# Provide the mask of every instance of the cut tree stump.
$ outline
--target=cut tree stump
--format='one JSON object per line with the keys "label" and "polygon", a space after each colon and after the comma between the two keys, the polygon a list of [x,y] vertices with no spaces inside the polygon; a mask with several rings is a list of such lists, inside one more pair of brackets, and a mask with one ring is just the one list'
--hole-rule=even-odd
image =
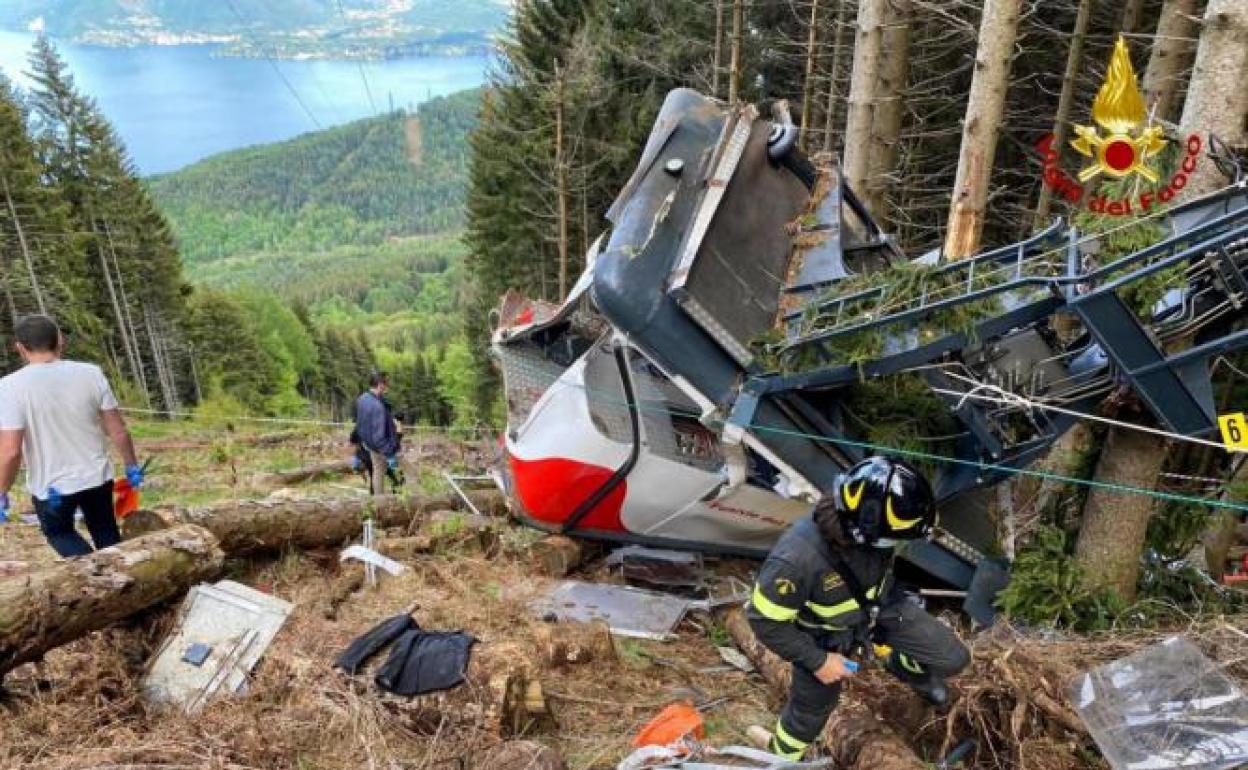
{"label": "cut tree stump", "polygon": [[[923,770],[929,766],[921,761],[910,746],[887,725],[873,714],[868,707],[853,695],[852,681],[847,683],[841,702],[833,713],[825,729],[826,742],[838,768],[849,770]],[[754,635],[742,610],[734,609],[726,615],[725,624],[735,644],[752,662],[775,695],[782,700],[789,690],[790,666],[765,647]]]}
{"label": "cut tree stump", "polygon": [[582,623],[561,623],[540,624],[535,630],[536,652],[541,663],[548,668],[562,668],[572,665],[581,665],[592,661],[601,663],[615,659],[615,649],[608,625],[604,622]]}
{"label": "cut tree stump", "polygon": [[[458,507],[459,499],[454,497],[402,496],[386,495],[366,498],[311,498],[303,500],[272,500],[227,502],[204,508],[174,509],[161,513],[174,522],[191,523],[204,527],[216,536],[223,551],[231,556],[279,550],[285,547],[318,548],[335,547],[360,535],[364,517],[370,513],[378,527],[408,526],[414,519],[435,511]],[[493,490],[468,493],[477,508],[494,516],[505,509],[505,497]]]}
{"label": "cut tree stump", "polygon": [[184,593],[190,587],[219,573],[225,559],[212,533],[198,526],[185,525],[151,534],[77,558],[65,560],[28,573],[0,580],[0,677],[18,665],[40,659],[47,651]]}
{"label": "cut tree stump", "polygon": [[261,474],[255,478],[256,484],[282,487],[306,482],[320,477],[337,476],[352,472],[351,460],[336,460],[331,462],[323,463],[289,471]]}
{"label": "cut tree stump", "polygon": [[580,566],[586,552],[582,543],[562,535],[549,535],[532,543],[529,548],[530,557],[533,564],[543,574],[553,577],[565,577]]}

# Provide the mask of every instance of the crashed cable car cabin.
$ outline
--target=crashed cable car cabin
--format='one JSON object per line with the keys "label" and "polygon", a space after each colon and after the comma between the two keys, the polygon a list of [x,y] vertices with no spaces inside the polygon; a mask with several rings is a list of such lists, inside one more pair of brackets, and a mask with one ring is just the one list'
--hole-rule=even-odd
{"label": "crashed cable car cabin", "polygon": [[[957,427],[951,452],[932,474],[942,513],[935,538],[910,544],[901,555],[931,576],[965,589],[996,539],[983,502],[985,489],[1037,458],[1063,432],[1116,388],[1130,387],[1166,429],[1195,437],[1215,430],[1210,360],[1248,343],[1248,331],[1238,330],[1248,295],[1248,193],[1242,176],[1222,192],[1171,209],[1155,220],[1165,233],[1159,243],[1100,265],[1097,241],[1057,222],[1025,241],[942,265],[933,253],[909,261],[831,167],[817,168],[796,150],[797,128],[683,89],[668,94],[635,171],[608,212],[610,230],[589,250],[585,272],[559,307],[510,294],[503,298],[491,347],[504,375],[508,420],[504,443],[508,492],[525,521],[539,528],[605,540],[754,556],[764,555],[782,531],[831,489],[840,471],[874,450],[844,405],[850,389],[867,379],[911,371],[945,403]],[[1123,298],[1133,285],[1165,271],[1181,279],[1143,318]],[[891,282],[863,280],[912,267],[922,279],[920,288],[898,295]],[[878,345],[868,358],[844,361],[844,342],[867,335]],[[924,327],[952,311],[965,321],[958,330]],[[992,385],[1023,399],[980,399],[979,384]],[[1077,332],[1057,334],[1053,322],[1059,312]],[[1193,340],[1179,353],[1166,342],[1181,338]]]}

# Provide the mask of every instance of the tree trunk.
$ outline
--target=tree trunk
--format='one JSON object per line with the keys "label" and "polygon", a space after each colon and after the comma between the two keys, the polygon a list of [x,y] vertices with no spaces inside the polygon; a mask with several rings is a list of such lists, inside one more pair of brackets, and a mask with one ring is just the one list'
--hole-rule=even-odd
{"label": "tree trunk", "polygon": [[963,127],[961,145],[944,250],[945,260],[963,259],[979,250],[997,141],[1001,125],[1012,57],[1019,19],[1020,0],[986,0],[982,12],[975,66]]}
{"label": "tree trunk", "polygon": [[566,74],[556,61],[555,68],[556,87],[555,106],[555,163],[556,189],[558,209],[558,254],[559,259],[558,278],[558,299],[561,303],[567,295],[568,289],[569,230],[568,222],[569,212],[569,196],[566,153],[564,145],[565,123],[565,108],[564,99]]}
{"label": "tree trunk", "polygon": [[742,76],[741,65],[742,50],[744,39],[744,10],[745,0],[733,0],[733,21],[730,60],[729,87],[728,101],[730,105],[735,105],[741,97],[740,90]]}
{"label": "tree trunk", "polygon": [[[851,677],[840,703],[832,714],[824,733],[837,767],[849,770],[917,770],[928,767],[903,740],[886,723],[877,718],[853,693],[855,683]],[[741,609],[734,609],[726,615],[725,624],[735,644],[755,666],[776,697],[783,699],[789,690],[790,666],[761,645],[753,634]]]}
{"label": "tree trunk", "polygon": [[[1085,587],[1091,590],[1108,588],[1130,603],[1135,598],[1140,569],[1140,564],[1148,523],[1155,509],[1155,499],[1138,494],[1096,487],[1090,491],[1084,506],[1076,547],[1076,561],[1082,572]],[[1098,482],[1151,489],[1157,484],[1167,453],[1154,434],[1114,426],[1108,433],[1094,476]]]}
{"label": "tree trunk", "polygon": [[720,75],[722,67],[722,51],[724,31],[724,22],[723,13],[725,0],[712,0],[715,4],[715,29],[714,48],[712,62],[712,73],[711,94],[712,98],[718,98],[720,86]]}
{"label": "tree trunk", "polygon": [[[99,232],[93,220],[91,226],[96,238],[95,245],[99,259],[102,273],[113,310],[118,330],[122,336],[123,348],[130,366],[131,373],[135,380],[136,384],[141,384],[142,380],[137,352],[131,345],[130,339],[127,334],[125,321],[105,252],[103,246],[99,241]],[[144,387],[144,396],[146,400],[147,395]]]}
{"label": "tree trunk", "polygon": [[[224,503],[200,509],[175,509],[166,513],[173,523],[194,523],[212,532],[220,542],[221,549],[232,556],[254,552],[275,551],[288,546],[307,548],[334,547],[360,535],[364,516],[371,515],[377,527],[409,526],[414,518],[436,511],[456,508],[459,504],[458,498],[385,495],[367,498],[243,501]],[[484,512],[495,514],[505,510],[505,500],[500,492],[488,491],[468,493],[475,505]]]}
{"label": "tree trunk", "polygon": [[1124,4],[1119,26],[1119,28],[1123,34],[1131,34],[1139,31],[1143,25],[1144,10],[1145,0],[1127,0]]}
{"label": "tree trunk", "polygon": [[816,63],[818,59],[818,22],[819,0],[812,0],[806,51],[799,136],[802,149],[809,147],[807,132],[811,123]]}
{"label": "tree trunk", "polygon": [[[1075,22],[1071,34],[1057,109],[1054,120],[1053,131],[1054,137],[1053,148],[1060,154],[1065,146],[1077,81],[1082,66],[1084,45],[1092,9],[1093,0],[1080,0],[1077,10]],[[1048,219],[1052,200],[1052,189],[1046,184],[1042,184],[1033,224],[1037,228],[1043,227]]]}
{"label": "tree trunk", "polygon": [[149,340],[153,364],[157,378],[157,382],[160,387],[164,409],[168,412],[176,411],[176,401],[174,395],[173,383],[166,376],[167,370],[163,363],[160,346],[149,308],[144,304],[143,308],[144,324]]}
{"label": "tree trunk", "polygon": [[[1244,0],[1209,0],[1180,124],[1185,134],[1198,133],[1206,140],[1209,134],[1214,134],[1232,147],[1244,148],[1248,143],[1245,125],[1248,121],[1248,29],[1248,2]],[[1229,182],[1208,158],[1203,158],[1189,178],[1185,191],[1189,198],[1215,191]]]}
{"label": "tree trunk", "polygon": [[145,609],[180,595],[191,586],[220,572],[224,557],[210,531],[194,526],[182,526],[158,532],[77,558],[60,561],[33,572],[0,581],[0,677],[19,664],[37,660],[48,651]]}
{"label": "tree trunk", "polygon": [[869,208],[881,224],[888,219],[887,191],[896,187],[894,177],[897,167],[903,118],[904,93],[907,85],[912,14],[911,0],[890,0],[889,15],[883,36],[883,54],[880,67],[878,91],[871,137],[869,167],[866,193]]}
{"label": "tree trunk", "polygon": [[[1201,539],[1207,567],[1211,577],[1220,581],[1224,575],[1229,552],[1236,540],[1240,518],[1240,513],[1226,509],[1215,509]],[[1248,460],[1237,458],[1239,463],[1219,494],[1220,499],[1244,503],[1243,485],[1248,484]]]}
{"label": "tree trunk", "polygon": [[34,296],[40,314],[47,315],[45,302],[38,281],[36,271],[33,264],[33,259],[25,236],[25,232],[18,215],[7,180],[7,176],[0,172],[0,181],[10,215],[14,225],[15,231],[26,266],[33,296]]}
{"label": "tree trunk", "polygon": [[146,399],[150,399],[146,371],[143,367],[139,343],[127,291],[126,292],[124,275],[120,267],[114,242],[108,222],[104,220],[103,225],[114,269],[116,283],[124,316],[123,334],[129,334],[129,339],[134,351],[137,364],[136,376]]}
{"label": "tree trunk", "polygon": [[865,198],[870,167],[871,137],[879,77],[880,56],[883,37],[883,28],[888,8],[887,0],[861,0],[858,10],[853,64],[848,102],[844,146],[843,175],[849,186]]}
{"label": "tree trunk", "polygon": [[834,148],[833,136],[836,123],[838,90],[843,54],[843,44],[844,18],[846,9],[849,3],[844,0],[837,3],[836,16],[833,23],[833,35],[825,117],[824,139],[822,148],[823,152],[831,152]]}
{"label": "tree trunk", "polygon": [[1151,53],[1144,75],[1143,88],[1147,107],[1153,120],[1173,120],[1178,103],[1178,96],[1192,62],[1198,30],[1198,0],[1164,0]]}

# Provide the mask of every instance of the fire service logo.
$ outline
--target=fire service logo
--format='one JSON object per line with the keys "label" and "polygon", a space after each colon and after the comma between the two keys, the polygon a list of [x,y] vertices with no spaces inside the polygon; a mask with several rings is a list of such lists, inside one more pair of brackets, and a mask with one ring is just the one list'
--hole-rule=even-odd
{"label": "fire service logo", "polygon": [[1071,147],[1089,160],[1073,179],[1059,164],[1060,154],[1054,134],[1047,135],[1036,145],[1043,157],[1043,182],[1073,205],[1084,204],[1087,191],[1084,184],[1098,177],[1120,179],[1135,176],[1149,184],[1149,189],[1111,201],[1104,195],[1094,195],[1086,201],[1087,208],[1096,213],[1119,216],[1142,213],[1171,200],[1187,183],[1188,177],[1195,169],[1202,145],[1200,135],[1193,134],[1187,138],[1179,170],[1163,185],[1156,169],[1150,163],[1168,144],[1159,126],[1146,126],[1147,112],[1125,40],[1119,36],[1112,55],[1106,77],[1093,103],[1091,116],[1097,126],[1075,125],[1076,138],[1070,142]]}

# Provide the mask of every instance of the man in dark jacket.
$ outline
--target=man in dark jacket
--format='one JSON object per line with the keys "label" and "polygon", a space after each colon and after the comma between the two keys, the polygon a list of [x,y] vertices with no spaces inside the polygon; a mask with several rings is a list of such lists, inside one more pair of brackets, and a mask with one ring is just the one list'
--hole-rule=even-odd
{"label": "man in dark jacket", "polygon": [[835,493],[819,502],[811,515],[795,522],[776,544],[759,573],[746,614],[753,630],[763,644],[792,665],[791,691],[770,739],[770,751],[796,761],[819,735],[839,698],[842,682],[857,666],[847,658],[859,649],[877,649],[886,656],[884,667],[937,706],[949,699],[944,680],[966,667],[970,654],[957,636],[891,583],[894,549],[900,540],[928,537],[936,522],[934,499],[926,478],[905,463],[878,456],[859,463],[839,478]]}
{"label": "man in dark jacket", "polygon": [[399,467],[398,457],[400,442],[395,422],[383,397],[388,390],[388,375],[384,372],[375,372],[370,375],[370,389],[359,397],[356,404],[356,418],[354,434],[358,436],[362,446],[368,451],[372,466],[372,493],[376,495],[384,494],[385,474],[379,470],[397,471]]}

